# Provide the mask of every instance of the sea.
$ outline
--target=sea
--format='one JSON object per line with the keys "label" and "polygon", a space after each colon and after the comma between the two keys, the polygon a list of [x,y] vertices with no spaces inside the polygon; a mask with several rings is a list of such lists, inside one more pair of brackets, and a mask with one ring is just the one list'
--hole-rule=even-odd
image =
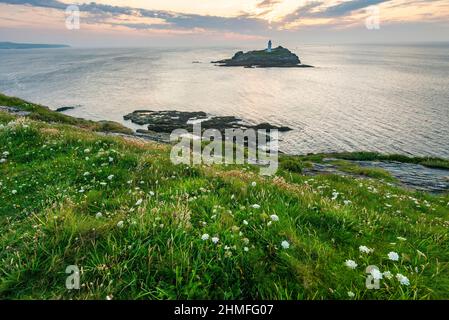
{"label": "sea", "polygon": [[135,110],[155,110],[204,111],[212,115],[223,116],[232,115],[254,124],[265,122],[280,126],[289,126],[292,130],[281,135],[280,150],[292,154],[352,151],[372,151],[420,156],[449,157],[449,43],[429,44],[300,45],[289,47],[303,62],[316,68],[232,68],[215,66],[211,61],[230,57],[237,51],[252,48],[103,48],[99,49],[83,48],[0,50],[0,92],[45,105],[53,109],[69,106],[76,107],[65,114],[95,120],[111,120],[120,122],[134,129],[141,127],[123,119],[124,115]]}

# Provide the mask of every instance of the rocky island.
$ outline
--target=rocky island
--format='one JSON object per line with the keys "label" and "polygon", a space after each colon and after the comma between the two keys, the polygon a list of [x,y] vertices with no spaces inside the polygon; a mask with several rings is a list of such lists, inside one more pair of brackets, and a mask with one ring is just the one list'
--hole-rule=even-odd
{"label": "rocky island", "polygon": [[301,64],[299,57],[288,49],[281,46],[273,49],[271,47],[271,41],[268,42],[268,49],[251,51],[245,53],[242,51],[237,52],[231,59],[227,59],[211,62],[221,66],[226,66],[230,67],[234,66],[251,68],[256,67],[293,67],[298,68],[313,67],[309,65]]}

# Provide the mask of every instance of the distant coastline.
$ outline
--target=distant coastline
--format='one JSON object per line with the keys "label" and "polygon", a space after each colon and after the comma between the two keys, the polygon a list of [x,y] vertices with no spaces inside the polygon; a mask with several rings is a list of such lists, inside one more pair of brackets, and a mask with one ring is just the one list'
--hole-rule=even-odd
{"label": "distant coastline", "polygon": [[59,44],[41,44],[25,43],[5,42],[0,42],[0,49],[29,49],[50,48],[66,48],[70,47],[69,45]]}

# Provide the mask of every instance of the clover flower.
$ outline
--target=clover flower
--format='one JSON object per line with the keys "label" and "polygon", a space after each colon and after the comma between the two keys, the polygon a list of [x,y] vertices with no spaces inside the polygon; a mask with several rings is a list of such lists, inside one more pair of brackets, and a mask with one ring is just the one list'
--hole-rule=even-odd
{"label": "clover flower", "polygon": [[275,222],[279,221],[279,217],[275,214],[274,214],[270,216],[271,220]]}
{"label": "clover flower", "polygon": [[219,238],[217,237],[212,237],[211,240],[214,244],[217,244],[219,242]]}

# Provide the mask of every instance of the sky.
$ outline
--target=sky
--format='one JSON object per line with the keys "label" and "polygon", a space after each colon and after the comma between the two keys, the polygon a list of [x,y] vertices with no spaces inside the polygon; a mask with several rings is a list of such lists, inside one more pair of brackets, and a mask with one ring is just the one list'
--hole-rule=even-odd
{"label": "sky", "polygon": [[78,47],[178,46],[230,46],[262,44],[271,38],[275,44],[344,43],[381,43],[449,41],[449,1],[445,0],[235,0],[114,0],[81,1],[75,2],[70,0],[0,0],[0,41],[6,41],[40,43],[63,43]]}

